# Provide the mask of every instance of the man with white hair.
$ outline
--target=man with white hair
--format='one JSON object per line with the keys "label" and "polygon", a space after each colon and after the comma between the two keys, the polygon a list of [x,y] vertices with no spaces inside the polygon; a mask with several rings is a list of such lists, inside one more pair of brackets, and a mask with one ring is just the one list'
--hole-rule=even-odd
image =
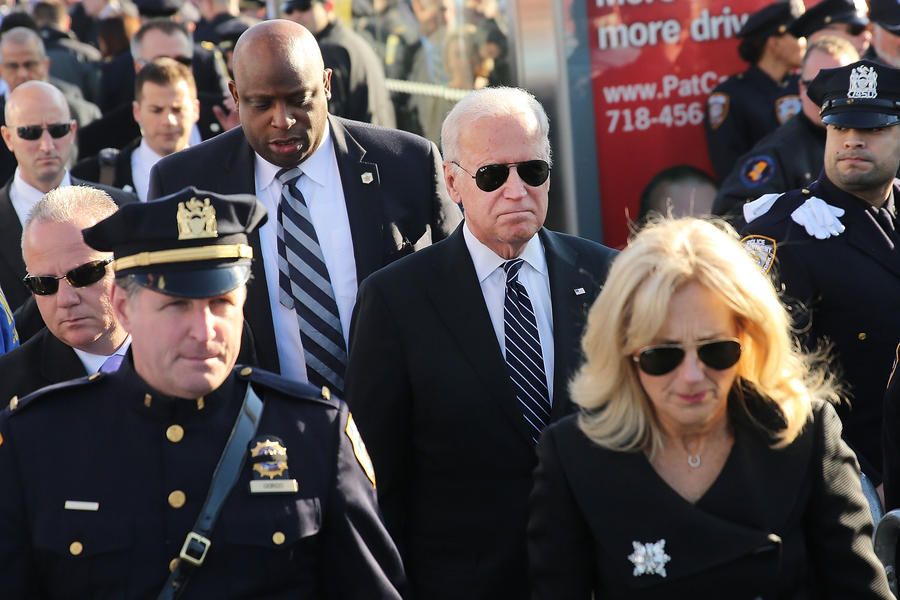
{"label": "man with white hair", "polygon": [[451,198],[464,208],[465,220],[450,237],[378,271],[362,282],[352,324],[345,394],[376,468],[379,499],[388,527],[403,555],[415,598],[442,599],[527,598],[528,592],[526,549],[527,502],[536,463],[535,444],[545,425],[573,411],[566,384],[579,360],[579,343],[587,310],[599,291],[615,252],[594,242],[546,230],[551,155],[546,112],[531,94],[516,88],[486,88],[467,95],[452,109],[443,124],[444,176]]}
{"label": "man with white hair", "polygon": [[0,404],[7,404],[13,396],[22,397],[41,387],[94,373],[102,369],[111,370],[118,367],[130,342],[126,333],[115,318],[110,301],[113,278],[110,253],[93,250],[83,242],[81,231],[116,212],[118,206],[104,191],[84,186],[68,186],[50,191],[36,205],[25,223],[20,250],[29,274],[24,280],[34,299],[46,327],[16,350],[0,357]]}

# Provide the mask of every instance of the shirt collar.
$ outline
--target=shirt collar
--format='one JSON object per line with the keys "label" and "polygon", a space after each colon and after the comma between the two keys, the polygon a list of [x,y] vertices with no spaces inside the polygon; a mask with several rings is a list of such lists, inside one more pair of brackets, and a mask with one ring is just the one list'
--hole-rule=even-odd
{"label": "shirt collar", "polygon": [[[463,233],[465,242],[473,262],[479,283],[481,283],[508,260],[501,257],[477,239],[468,226],[468,222],[464,222]],[[542,275],[546,274],[546,262],[543,248],[538,235],[534,235],[528,242],[518,257],[522,259],[534,269]]]}
{"label": "shirt collar", "polygon": [[151,166],[160,160],[165,157],[160,155],[154,150],[149,145],[143,137],[138,147],[135,151],[139,154],[141,160],[147,161]]}
{"label": "shirt collar", "polygon": [[[15,171],[13,185],[20,191],[30,196],[36,195],[40,198],[45,194],[27,183],[21,176],[20,169],[17,167]],[[58,187],[71,186],[71,178],[68,170],[65,170],[64,175]]]}
{"label": "shirt collar", "polygon": [[115,355],[120,355],[124,357],[131,343],[130,334],[116,351],[110,355],[100,355],[84,351],[77,348],[72,348],[85,367],[87,372],[91,374],[98,372],[107,359]]}
{"label": "shirt collar", "polygon": [[[305,176],[320,186],[326,185],[330,175],[330,162],[333,155],[333,141],[330,134],[330,125],[326,118],[326,123],[323,138],[316,150],[299,165]],[[255,167],[261,191],[267,189],[276,178],[277,173],[283,168],[273,164],[261,157],[258,153],[255,153]]]}

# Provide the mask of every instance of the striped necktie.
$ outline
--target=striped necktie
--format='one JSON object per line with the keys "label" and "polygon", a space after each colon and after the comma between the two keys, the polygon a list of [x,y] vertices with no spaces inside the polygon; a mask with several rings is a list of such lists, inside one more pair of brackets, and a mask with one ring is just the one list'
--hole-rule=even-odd
{"label": "striped necktie", "polygon": [[533,308],[524,285],[519,281],[518,276],[524,262],[523,259],[513,259],[502,264],[507,277],[504,313],[505,346],[507,370],[526,422],[531,432],[533,440],[536,444],[543,429],[550,420],[550,401],[540,340]]}
{"label": "striped necktie", "polygon": [[277,214],[277,242],[279,273],[280,303],[288,309],[294,309],[297,316],[309,383],[316,386],[327,386],[339,395],[343,395],[344,375],[347,359],[346,348],[333,288],[307,204],[297,185],[302,173],[299,167],[279,170],[277,177],[283,186]]}

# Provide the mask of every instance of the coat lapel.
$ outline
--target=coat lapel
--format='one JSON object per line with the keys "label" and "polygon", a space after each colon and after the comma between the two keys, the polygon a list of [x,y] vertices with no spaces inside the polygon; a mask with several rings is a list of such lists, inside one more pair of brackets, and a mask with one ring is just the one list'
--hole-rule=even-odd
{"label": "coat lapel", "polygon": [[900,249],[894,241],[895,247],[891,249],[883,231],[869,212],[856,210],[851,213],[851,217],[846,224],[847,242],[872,258],[895,275],[900,277]]}
{"label": "coat lapel", "polygon": [[381,186],[378,165],[364,160],[366,150],[352,136],[338,119],[329,117],[329,121],[352,236],[358,283],[363,281],[366,277],[384,264],[384,217],[380,200]]}
{"label": "coat lapel", "polygon": [[491,399],[498,402],[511,421],[513,428],[521,434],[523,442],[533,447],[530,431],[527,427],[507,374],[507,368],[484,299],[460,226],[443,244],[447,245],[430,283],[426,289],[438,315],[444,320],[446,327],[456,344],[488,391]]}
{"label": "coat lapel", "polygon": [[598,285],[588,271],[580,266],[578,252],[562,243],[558,234],[542,229],[539,234],[544,247],[549,276],[553,324],[554,354],[553,406],[551,412],[551,422],[573,411],[568,389],[569,380],[581,361],[580,339],[588,310],[597,293]]}
{"label": "coat lapel", "polygon": [[47,385],[81,377],[87,375],[84,366],[72,348],[60,341],[45,328],[39,335],[43,336],[41,358],[40,373]]}
{"label": "coat lapel", "polygon": [[25,267],[21,252],[22,226],[10,200],[10,188],[12,179],[0,190],[0,258],[5,264],[7,269],[18,277],[24,277]]}

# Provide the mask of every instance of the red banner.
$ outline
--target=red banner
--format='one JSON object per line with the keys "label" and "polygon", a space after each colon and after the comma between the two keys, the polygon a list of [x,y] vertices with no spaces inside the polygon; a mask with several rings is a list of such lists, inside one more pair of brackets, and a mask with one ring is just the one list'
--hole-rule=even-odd
{"label": "red banner", "polygon": [[703,126],[707,95],[723,79],[748,67],[738,56],[736,35],[749,15],[769,3],[764,0],[593,0],[588,9],[598,162],[598,173],[601,193],[604,243],[621,248],[627,238],[629,221],[638,218],[640,193],[658,172],[676,165],[691,165],[711,174]]}

